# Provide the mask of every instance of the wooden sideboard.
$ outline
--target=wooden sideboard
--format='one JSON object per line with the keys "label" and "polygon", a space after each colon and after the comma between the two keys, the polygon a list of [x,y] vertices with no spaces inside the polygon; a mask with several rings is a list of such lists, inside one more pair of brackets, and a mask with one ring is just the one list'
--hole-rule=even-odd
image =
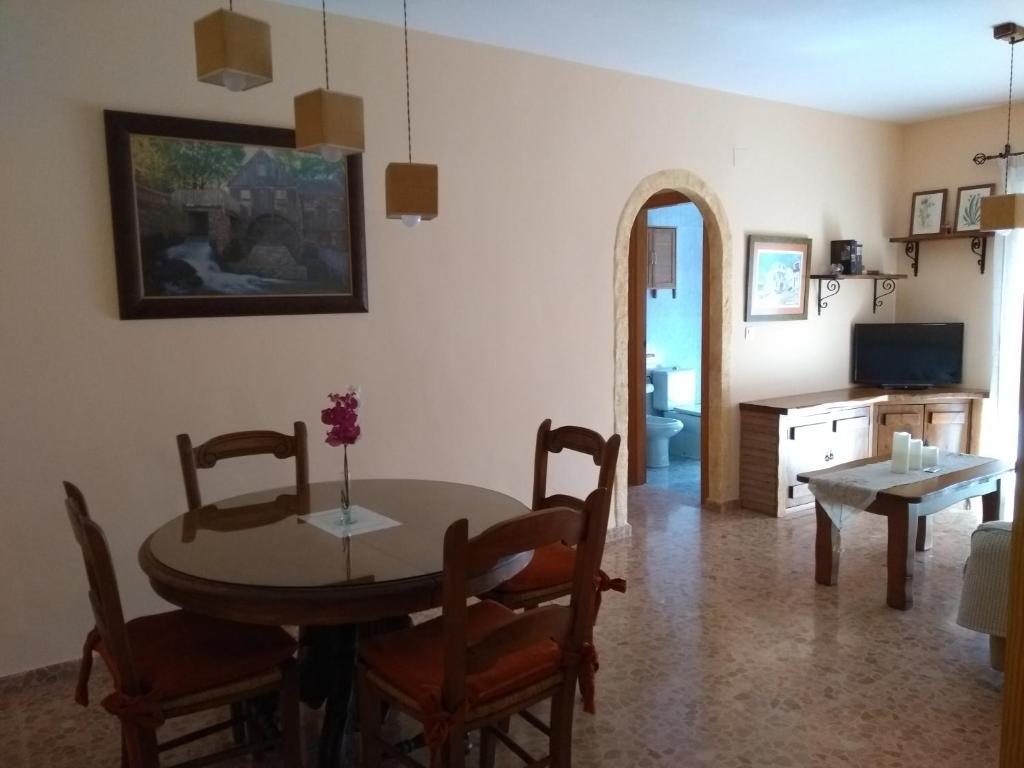
{"label": "wooden sideboard", "polygon": [[740,497],[742,508],[781,517],[813,510],[813,499],[806,485],[797,481],[797,474],[871,456],[889,457],[893,432],[905,431],[944,451],[978,452],[982,402],[989,394],[983,390],[956,387],[930,390],[891,390],[872,388],[853,388],[740,403]]}

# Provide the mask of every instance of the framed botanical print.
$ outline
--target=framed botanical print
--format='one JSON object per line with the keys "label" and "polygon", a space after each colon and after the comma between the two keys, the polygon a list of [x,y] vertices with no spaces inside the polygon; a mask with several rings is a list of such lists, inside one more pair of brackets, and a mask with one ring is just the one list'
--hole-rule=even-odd
{"label": "framed botanical print", "polygon": [[810,238],[780,237],[768,235],[748,235],[747,287],[745,321],[760,321],[791,320],[806,319],[811,249]]}
{"label": "framed botanical print", "polygon": [[981,199],[994,194],[995,184],[984,184],[957,188],[956,215],[954,226],[955,231],[962,232],[981,230]]}
{"label": "framed botanical print", "polygon": [[121,319],[346,312],[367,312],[367,296],[361,156],[353,155],[336,162],[295,150],[292,130],[142,114],[105,111],[105,121],[120,313]]}
{"label": "framed botanical print", "polygon": [[910,229],[910,235],[939,234],[942,230],[945,214],[947,190],[933,190],[913,193]]}

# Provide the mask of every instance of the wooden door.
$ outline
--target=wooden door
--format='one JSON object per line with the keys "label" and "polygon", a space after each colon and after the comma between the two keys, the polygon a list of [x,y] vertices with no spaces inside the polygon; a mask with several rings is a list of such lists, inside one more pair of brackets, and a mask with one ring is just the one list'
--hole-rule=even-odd
{"label": "wooden door", "polygon": [[896,432],[909,432],[912,438],[923,438],[924,432],[924,407],[920,405],[906,404],[876,405],[876,435],[875,456],[881,459],[887,459],[891,457],[892,447],[892,435]]}
{"label": "wooden door", "polygon": [[[690,202],[682,193],[670,190],[662,190],[647,200],[638,213],[631,231],[628,259],[628,275],[627,410],[628,429],[627,446],[627,485],[640,485],[646,483],[646,380],[647,376],[646,337],[646,308],[648,277],[647,213],[651,208],[665,207]],[[702,451],[702,473],[707,453]]]}
{"label": "wooden door", "polygon": [[947,403],[932,403],[924,405],[924,439],[927,445],[939,446],[941,452],[959,452],[964,453],[968,451],[970,431],[970,406],[967,400]]}
{"label": "wooden door", "polygon": [[839,464],[867,457],[872,455],[870,420],[870,408],[864,407],[844,410],[835,415],[832,422],[832,450],[834,454],[834,460],[829,463]]}

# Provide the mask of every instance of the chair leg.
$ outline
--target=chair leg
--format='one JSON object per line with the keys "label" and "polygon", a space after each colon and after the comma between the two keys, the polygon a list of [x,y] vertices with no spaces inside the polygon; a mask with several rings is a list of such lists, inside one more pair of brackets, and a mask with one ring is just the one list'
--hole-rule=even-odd
{"label": "chair leg", "polygon": [[303,763],[299,695],[299,674],[297,664],[291,663],[282,668],[283,676],[281,692],[279,702],[282,730],[282,761],[285,768],[302,768]]}
{"label": "chair leg", "polygon": [[380,746],[381,732],[381,714],[382,710],[380,697],[369,681],[366,669],[360,664],[358,668],[358,697],[361,737],[361,767],[366,768],[379,768],[382,757],[382,750]]}
{"label": "chair leg", "polygon": [[441,751],[443,755],[447,758],[442,764],[447,768],[465,768],[466,764],[466,732],[464,728],[451,728],[447,741]]}
{"label": "chair leg", "polygon": [[481,729],[480,748],[480,768],[493,768],[495,762],[497,739],[494,735],[491,728],[497,729],[507,733],[510,726],[510,718],[504,718],[488,727]]}
{"label": "chair leg", "polygon": [[125,751],[127,755],[127,764],[132,768],[159,768],[159,761],[156,734],[154,730],[148,729],[143,729],[122,722],[122,737]]}
{"label": "chair leg", "polygon": [[576,686],[575,676],[572,676],[572,684],[563,684],[557,693],[552,697],[550,725],[550,739],[549,743],[552,768],[571,768],[572,758],[572,736],[573,720]]}
{"label": "chair leg", "polygon": [[235,702],[230,705],[230,714],[232,721],[231,731],[233,739],[236,744],[243,744],[246,740],[246,733],[247,715],[245,702]]}

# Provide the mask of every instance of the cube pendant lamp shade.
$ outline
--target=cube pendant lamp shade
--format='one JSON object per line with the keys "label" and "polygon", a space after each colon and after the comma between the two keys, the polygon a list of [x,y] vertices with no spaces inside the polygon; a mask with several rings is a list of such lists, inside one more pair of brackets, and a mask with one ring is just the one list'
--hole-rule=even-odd
{"label": "cube pendant lamp shade", "polygon": [[363,101],[361,97],[323,89],[317,89],[296,96],[294,100],[296,148],[300,150],[315,151],[327,149],[337,151],[344,155],[360,153],[365,149],[363,114]]}
{"label": "cube pendant lamp shade", "polygon": [[385,178],[386,196],[386,218],[397,219],[406,216],[418,216],[424,220],[430,220],[436,218],[438,211],[438,165],[414,163],[390,163],[386,168]]}
{"label": "cube pendant lamp shade", "polygon": [[1008,230],[1018,228],[1024,228],[1024,194],[1019,193],[985,197],[981,201],[981,213],[980,226],[982,230]]}
{"label": "cube pendant lamp shade", "polygon": [[264,21],[227,10],[221,9],[194,22],[197,76],[201,82],[224,86],[234,91],[245,90],[273,81],[270,26]]}

